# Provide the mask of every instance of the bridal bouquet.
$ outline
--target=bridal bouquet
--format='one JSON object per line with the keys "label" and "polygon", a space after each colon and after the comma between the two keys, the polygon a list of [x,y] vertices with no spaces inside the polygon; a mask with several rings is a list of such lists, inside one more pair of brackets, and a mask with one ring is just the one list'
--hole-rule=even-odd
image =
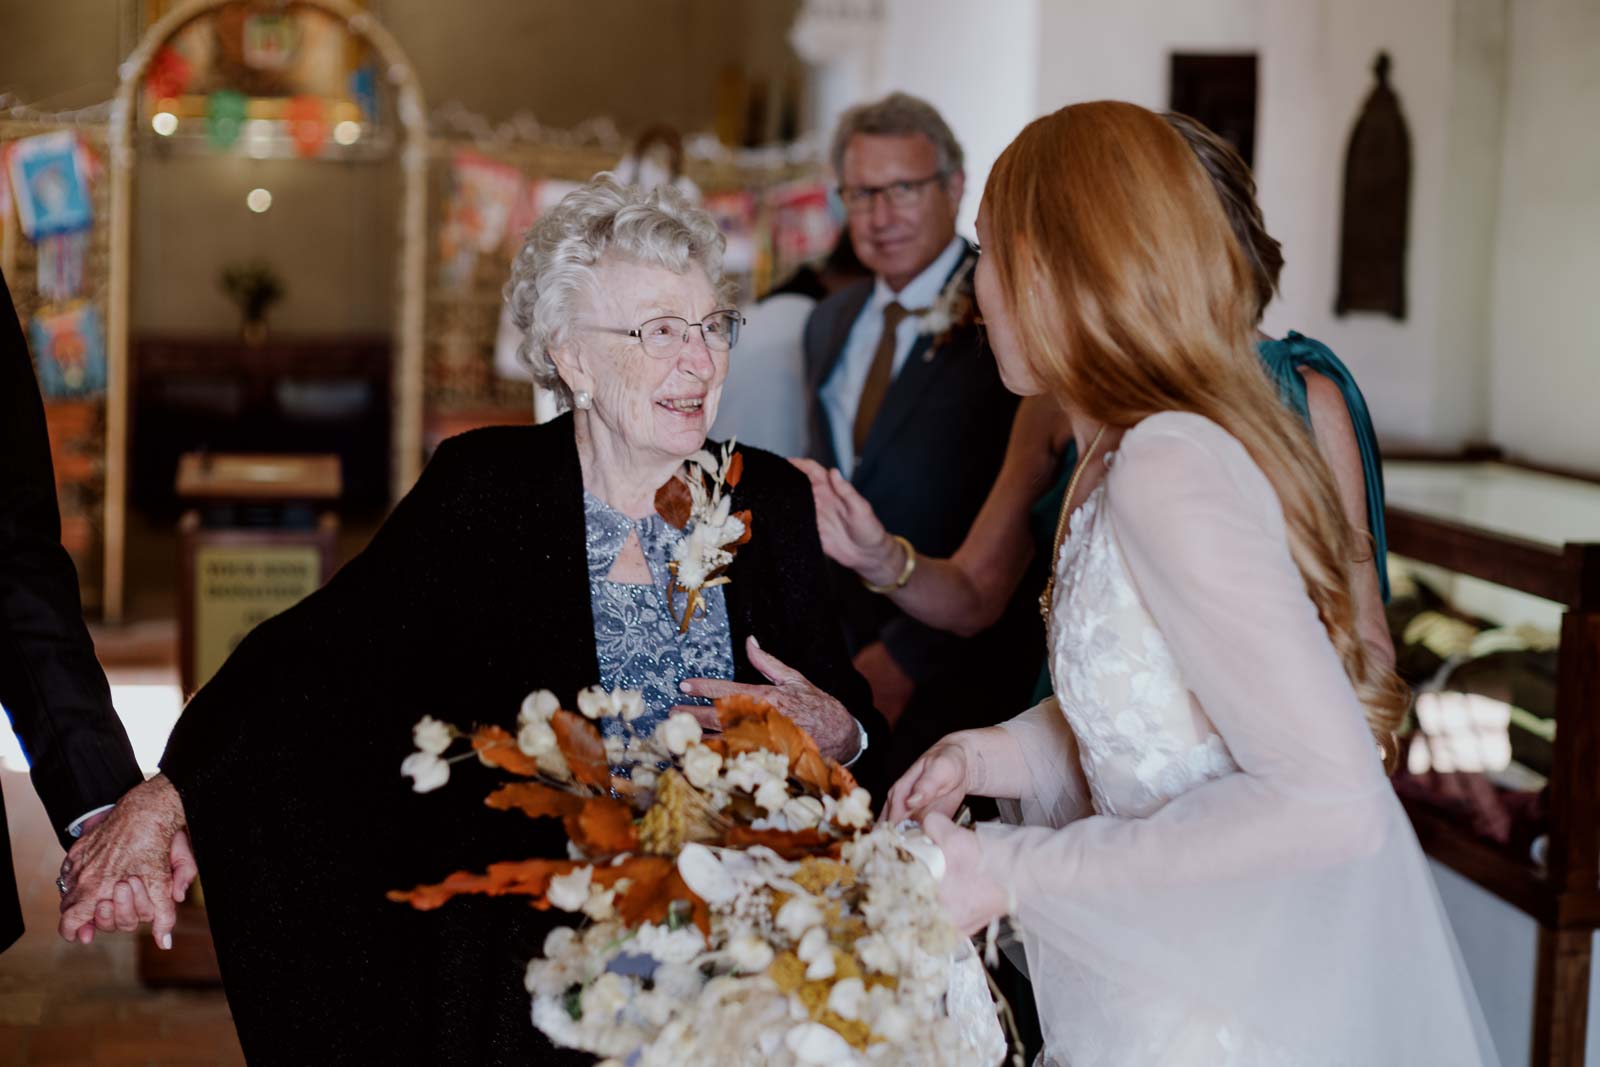
{"label": "bridal bouquet", "polygon": [[[765,704],[735,697],[717,703],[721,733],[705,737],[694,717],[680,712],[646,735],[632,728],[644,711],[638,694],[590,689],[579,695],[577,713],[560,707],[552,693],[535,691],[522,704],[517,735],[493,725],[466,731],[426,718],[413,731],[418,749],[401,769],[421,792],[445,785],[452,760],[475,757],[513,777],[485,799],[490,806],[564,821],[571,857],[493,864],[483,873],[464,872],[390,897],[423,910],[462,894],[525,895],[535,908],[581,913],[581,925],[554,928],[525,974],[534,1024],[555,1042],[637,1067],[691,1063],[787,1065],[990,1065],[1004,1057],[1005,1047],[981,964],[970,945],[944,918],[937,897],[938,850],[917,831],[872,824],[869,796],[842,766],[822,756],[807,733]],[[613,717],[626,724],[620,735],[603,737],[594,720]],[[472,750],[445,758],[460,741]]]}

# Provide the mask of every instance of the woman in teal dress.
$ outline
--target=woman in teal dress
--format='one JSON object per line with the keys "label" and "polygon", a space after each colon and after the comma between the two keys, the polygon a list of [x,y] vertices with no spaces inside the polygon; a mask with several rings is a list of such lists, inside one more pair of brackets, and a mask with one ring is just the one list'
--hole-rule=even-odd
{"label": "woman in teal dress", "polygon": [[[845,478],[810,462],[796,461],[812,478],[824,551],[872,585],[892,587],[888,593],[902,610],[926,624],[960,633],[977,633],[995,622],[1035,559],[1051,557],[1063,493],[1077,458],[1071,430],[1061,411],[1049,399],[1029,397],[1019,407],[1004,464],[995,485],[961,547],[950,559],[918,558],[904,584],[895,585],[907,568],[907,546],[887,532]],[[1352,562],[1352,576],[1362,637],[1383,663],[1392,664],[1394,655],[1383,612],[1387,592],[1384,490],[1377,442],[1366,403],[1350,372],[1329,348],[1293,331],[1282,340],[1261,335],[1257,348],[1265,371],[1274,379],[1281,399],[1301,416],[1333,473],[1350,523],[1369,534],[1370,558]],[[1250,169],[1230,146],[1193,119],[1169,114],[1168,121],[1190,144],[1211,178],[1255,277],[1259,317],[1275,294],[1283,259],[1279,243],[1265,230]],[[1048,674],[1042,674],[1039,698],[1050,695]],[[1041,633],[1040,662],[1046,657]]]}

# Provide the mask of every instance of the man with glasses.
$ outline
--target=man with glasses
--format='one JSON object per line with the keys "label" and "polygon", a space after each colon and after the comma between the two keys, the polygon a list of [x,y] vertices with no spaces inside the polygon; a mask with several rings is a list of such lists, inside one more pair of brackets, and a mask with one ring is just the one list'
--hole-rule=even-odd
{"label": "man with glasses", "polygon": [[[923,100],[898,93],[847,111],[833,140],[832,159],[856,254],[876,276],[837,292],[819,304],[806,325],[805,348],[811,407],[809,456],[827,467],[837,467],[870,504],[887,530],[930,556],[950,556],[961,543],[1001,466],[1018,399],[1005,389],[976,319],[970,284],[978,250],[956,234],[955,221],[964,189],[963,150],[939,113]],[[1036,613],[1026,603],[1043,581],[1034,582],[995,628],[967,640],[917,623],[842,568],[835,569],[845,626],[856,667],[870,682],[877,706],[896,727],[891,769],[898,773],[935,740],[954,729],[997,721],[1026,705],[1030,687],[1017,681],[1033,675],[1044,652]]]}

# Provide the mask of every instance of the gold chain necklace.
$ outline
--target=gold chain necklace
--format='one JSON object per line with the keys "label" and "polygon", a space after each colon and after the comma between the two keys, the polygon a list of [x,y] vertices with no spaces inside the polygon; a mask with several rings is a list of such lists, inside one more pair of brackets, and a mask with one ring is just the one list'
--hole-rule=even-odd
{"label": "gold chain necklace", "polygon": [[1074,496],[1081,477],[1090,464],[1101,442],[1107,426],[1102,424],[1092,440],[1087,452],[1078,462],[1069,481],[1066,493],[1062,503],[1054,538],[1047,584],[1039,600],[1040,613],[1048,632],[1052,610],[1057,571],[1062,544],[1068,529],[1068,522]]}

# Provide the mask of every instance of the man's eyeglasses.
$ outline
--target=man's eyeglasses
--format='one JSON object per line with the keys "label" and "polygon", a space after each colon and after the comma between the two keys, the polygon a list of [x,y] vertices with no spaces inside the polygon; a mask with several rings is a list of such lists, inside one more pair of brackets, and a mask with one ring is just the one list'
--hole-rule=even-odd
{"label": "man's eyeglasses", "polygon": [[729,352],[735,345],[745,320],[737,310],[726,309],[715,311],[700,322],[694,324],[679,316],[663,316],[650,319],[634,329],[594,326],[584,328],[637,339],[652,356],[667,357],[688,343],[690,330],[698,328],[707,347],[716,351]]}
{"label": "man's eyeglasses", "polygon": [[856,185],[839,187],[839,193],[847,210],[852,213],[863,213],[870,211],[876,198],[881,194],[893,208],[909,208],[919,201],[924,187],[935,182],[942,182],[947,176],[941,171],[921,179],[903,180],[879,186]]}

